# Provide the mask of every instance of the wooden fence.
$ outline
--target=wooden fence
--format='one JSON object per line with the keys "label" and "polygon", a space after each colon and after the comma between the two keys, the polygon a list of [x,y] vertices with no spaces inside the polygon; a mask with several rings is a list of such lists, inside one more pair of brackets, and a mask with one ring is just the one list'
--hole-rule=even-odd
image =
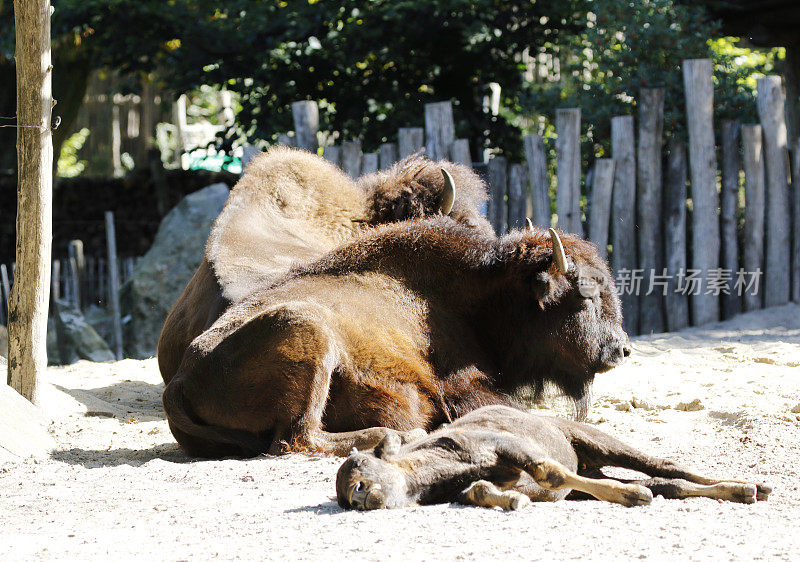
{"label": "wooden fence", "polygon": [[[524,226],[526,215],[540,227],[552,226],[587,237],[610,259],[629,334],[669,331],[728,318],[739,312],[800,301],[800,138],[792,149],[794,181],[790,183],[789,155],[781,77],[768,76],[758,80],[758,125],[727,121],[719,124],[721,147],[715,144],[713,113],[713,69],[709,59],[684,61],[683,69],[689,146],[675,140],[663,147],[665,91],[659,88],[643,88],[637,101],[637,115],[612,117],[611,128],[612,158],[599,158],[585,175],[580,170],[581,109],[577,108],[556,110],[556,179],[549,178],[544,139],[537,134],[524,137],[525,162],[511,163],[499,155],[484,163],[490,194],[486,215],[499,233]],[[353,177],[391,166],[392,162],[421,150],[432,159],[446,158],[472,166],[468,140],[456,138],[450,102],[425,104],[424,128],[398,128],[397,142],[382,144],[377,152],[363,153],[358,139],[323,147],[322,155]],[[293,104],[295,132],[280,136],[280,143],[318,151],[318,108],[312,100]],[[586,176],[588,185],[581,189],[581,178]],[[716,160],[721,153],[721,171]]]}

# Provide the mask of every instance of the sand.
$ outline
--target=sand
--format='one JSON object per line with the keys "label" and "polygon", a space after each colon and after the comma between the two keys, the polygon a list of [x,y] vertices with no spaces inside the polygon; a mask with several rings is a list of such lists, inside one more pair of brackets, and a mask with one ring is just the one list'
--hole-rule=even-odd
{"label": "sand", "polygon": [[[657,499],[649,506],[630,508],[595,501],[536,504],[518,513],[449,504],[365,513],[342,511],[334,500],[334,478],[341,459],[293,455],[246,460],[194,461],[181,453],[170,434],[159,403],[162,386],[155,360],[88,363],[49,369],[42,385],[42,406],[58,448],[48,459],[24,459],[0,464],[0,558],[4,560],[113,560],[298,559],[436,560],[462,559],[545,560],[564,559],[797,560],[800,555],[800,479],[800,306],[788,306],[744,315],[709,327],[634,339],[634,354],[626,364],[597,378],[589,422],[651,453],[678,459],[708,474],[766,481],[775,487],[769,501],[747,506],[701,498],[682,501]],[[558,413],[565,405],[557,404],[544,413]]]}

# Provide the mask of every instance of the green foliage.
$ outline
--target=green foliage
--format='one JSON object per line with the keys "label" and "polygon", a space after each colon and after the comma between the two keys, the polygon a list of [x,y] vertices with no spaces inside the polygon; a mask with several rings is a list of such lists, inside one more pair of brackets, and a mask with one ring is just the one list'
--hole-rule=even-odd
{"label": "green foliage", "polygon": [[70,136],[63,144],[57,163],[57,175],[61,177],[75,177],[81,174],[86,168],[87,161],[79,159],[79,153],[90,133],[89,129],[83,128]]}
{"label": "green foliage", "polygon": [[600,157],[608,153],[610,144],[610,120],[613,115],[635,114],[636,100],[641,87],[665,87],[664,129],[666,137],[684,138],[686,134],[685,105],[681,64],[683,59],[712,58],[715,71],[715,117],[751,120],[755,110],[753,73],[769,71],[777,53],[759,55],[736,46],[733,39],[710,40],[719,30],[718,23],[709,20],[701,7],[676,3],[672,0],[588,0],[589,11],[585,31],[565,43],[546,45],[547,49],[567,60],[560,82],[529,86],[521,110],[553,119],[556,107],[581,107],[589,153]]}

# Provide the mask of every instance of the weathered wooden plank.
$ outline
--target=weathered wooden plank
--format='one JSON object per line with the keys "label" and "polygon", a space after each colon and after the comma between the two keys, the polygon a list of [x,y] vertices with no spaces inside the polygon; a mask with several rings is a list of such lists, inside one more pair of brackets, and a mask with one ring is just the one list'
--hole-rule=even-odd
{"label": "weathered wooden plank", "polygon": [[323,153],[323,158],[337,166],[339,166],[341,162],[341,147],[332,145],[330,146],[325,146]]}
{"label": "weathered wooden plank", "polygon": [[119,277],[117,253],[115,232],[114,215],[112,211],[105,211],[105,221],[109,270],[109,297],[111,309],[115,356],[119,360],[123,358],[123,350],[122,329],[119,296]]}
{"label": "weathered wooden plank", "polygon": [[341,168],[349,175],[353,178],[358,178],[361,172],[362,156],[361,141],[347,141],[342,143],[341,162]]}
{"label": "weathered wooden plank", "polygon": [[598,248],[598,252],[604,259],[607,255],[608,238],[611,212],[611,204],[614,176],[614,160],[609,158],[603,158],[595,160],[592,184],[590,210],[588,224],[589,238]]}
{"label": "weathered wooden plank", "polygon": [[664,266],[662,247],[662,159],[664,108],[665,92],[663,88],[642,88],[638,99],[639,123],[637,145],[637,223],[639,267],[643,270],[644,278],[647,288],[641,291],[639,333],[658,333],[664,331],[663,300],[663,292],[651,283],[661,274]]}
{"label": "weathered wooden plank", "polygon": [[472,160],[470,151],[469,142],[467,139],[455,139],[451,145],[450,154],[450,161],[470,167],[472,166]]}
{"label": "weathered wooden plank", "polygon": [[580,210],[580,126],[581,114],[580,109],[556,109],[556,123],[557,139],[556,143],[557,161],[557,182],[556,203],[558,219],[558,228],[564,231],[575,233],[583,237]]}
{"label": "weathered wooden plank", "polygon": [[683,60],[683,73],[686,103],[686,114],[689,136],[689,156],[691,183],[692,211],[692,268],[698,271],[704,282],[701,290],[690,298],[693,325],[701,325],[719,320],[719,297],[706,289],[708,282],[719,265],[720,243],[717,211],[719,203],[717,188],[717,162],[715,148],[713,122],[713,99],[712,64],[710,59]]}
{"label": "weathered wooden plank", "polygon": [[[760,125],[742,125],[741,134],[743,153],[743,164],[745,179],[745,210],[742,270],[749,276],[755,272],[763,272],[764,264],[765,174],[762,139],[762,129]],[[763,308],[763,291],[764,279],[759,278],[759,289],[757,293],[751,290],[743,291],[743,304],[744,310],[749,311]]]}
{"label": "weathered wooden plank", "polygon": [[83,242],[80,240],[70,240],[68,244],[68,254],[70,262],[70,268],[69,272],[71,277],[73,304],[77,310],[82,310],[85,299],[84,283],[85,263],[85,259],[83,247]]}
{"label": "weathered wooden plank", "polygon": [[793,175],[792,198],[792,301],[800,303],[800,138],[799,136],[794,144],[793,157]]}
{"label": "weathered wooden plank", "polygon": [[508,229],[521,229],[526,226],[527,200],[528,191],[527,188],[527,175],[525,166],[521,164],[511,164],[508,169]]}
{"label": "weathered wooden plank", "polygon": [[727,319],[741,312],[741,299],[734,287],[736,273],[739,267],[737,228],[737,223],[739,200],[740,166],[739,149],[740,144],[739,139],[740,125],[738,121],[730,120],[725,120],[721,122],[722,134],[722,183],[720,196],[721,269],[731,276],[726,283],[726,294],[721,295],[721,310],[723,319]]}
{"label": "weathered wooden plank", "polygon": [[57,259],[52,261],[51,278],[51,301],[54,302],[60,298],[61,298],[61,284],[60,280],[61,276],[61,261]]}
{"label": "weathered wooden plank", "polygon": [[52,189],[53,155],[51,124],[51,113],[54,103],[52,95],[52,72],[50,38],[50,19],[52,8],[50,0],[14,1],[16,46],[15,50],[17,103],[16,108],[17,124],[25,125],[17,128],[17,155],[18,169],[16,237],[16,270],[9,303],[8,350],[8,384],[26,399],[35,403],[38,398],[37,380],[47,367],[46,338],[50,285],[52,225]]}
{"label": "weathered wooden plank", "polygon": [[664,250],[667,290],[664,296],[666,330],[675,331],[689,326],[689,300],[682,287],[688,265],[687,255],[686,211],[687,197],[687,178],[688,174],[686,148],[682,142],[672,140],[668,149],[667,166],[664,189]]}
{"label": "weathered wooden plank", "polygon": [[385,170],[391,167],[398,159],[398,148],[396,143],[382,143],[379,148],[379,166],[381,170]]}
{"label": "weathered wooden plank", "polygon": [[630,116],[617,116],[611,118],[612,146],[612,154],[615,162],[614,171],[614,183],[612,195],[612,219],[611,228],[612,250],[612,263],[617,282],[617,289],[620,294],[624,319],[624,328],[630,334],[638,334],[639,302],[638,294],[640,290],[641,272],[637,272],[637,263],[635,221],[636,173],[634,131],[634,118]]}
{"label": "weathered wooden plank", "polygon": [[508,184],[507,167],[507,161],[505,157],[499,156],[490,159],[487,166],[487,172],[490,198],[488,204],[487,215],[493,227],[498,234],[503,234],[507,231],[508,215],[506,197]]}
{"label": "weathered wooden plank", "polygon": [[532,214],[531,219],[534,224],[543,228],[550,228],[552,215],[549,192],[549,182],[544,144],[541,135],[525,135],[524,141],[525,153],[530,183]]}
{"label": "weathered wooden plank", "polygon": [[450,101],[445,101],[425,104],[425,131],[426,139],[425,146],[427,156],[433,160],[448,159],[450,152],[450,147],[455,139],[455,129],[453,117],[452,104]]}
{"label": "weathered wooden plank", "polygon": [[785,118],[785,99],[780,76],[766,76],[757,80],[757,103],[759,116],[762,127],[763,143],[766,171],[765,263],[764,286],[766,307],[786,304],[790,297],[790,209],[788,183],[788,145]]}
{"label": "weathered wooden plank", "polygon": [[424,129],[419,127],[406,127],[398,129],[398,142],[399,158],[402,159],[424,149]]}
{"label": "weathered wooden plank", "polygon": [[295,137],[295,146],[311,152],[316,153],[318,148],[319,114],[317,102],[312,100],[296,101],[291,104],[294,125]]}
{"label": "weathered wooden plank", "polygon": [[377,172],[379,168],[378,164],[379,156],[377,152],[367,153],[363,154],[362,159],[362,164],[360,174],[365,175]]}

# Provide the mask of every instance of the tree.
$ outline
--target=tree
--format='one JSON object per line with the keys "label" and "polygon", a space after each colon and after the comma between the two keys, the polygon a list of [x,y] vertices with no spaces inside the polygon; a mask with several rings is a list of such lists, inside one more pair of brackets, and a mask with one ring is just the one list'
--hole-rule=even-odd
{"label": "tree", "polygon": [[52,222],[52,159],[51,111],[52,107],[50,51],[50,0],[15,0],[15,21],[17,76],[17,144],[19,179],[18,186],[17,237],[15,280],[9,304],[9,329],[8,384],[29,400],[35,401],[37,397],[37,376],[47,368],[46,339],[50,278],[50,257]]}

